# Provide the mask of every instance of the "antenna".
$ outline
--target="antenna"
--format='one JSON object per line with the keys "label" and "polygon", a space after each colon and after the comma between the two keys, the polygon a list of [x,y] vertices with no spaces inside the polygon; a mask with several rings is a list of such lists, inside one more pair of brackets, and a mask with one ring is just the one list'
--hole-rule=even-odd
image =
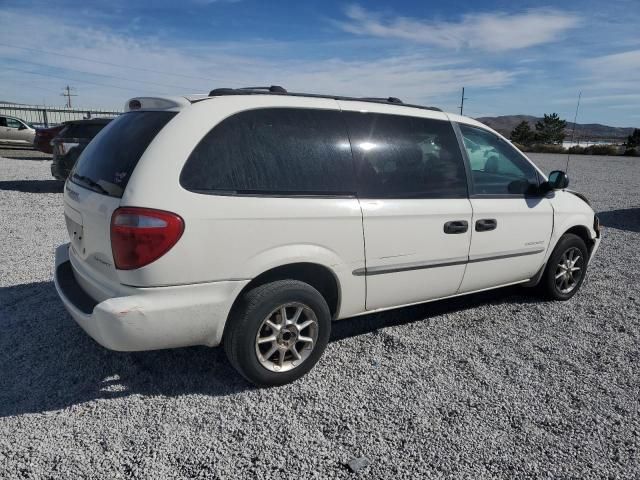
{"label": "antenna", "polygon": [[465,97],[465,87],[462,87],[461,104],[459,108],[460,108],[460,115],[464,114],[463,113],[464,100],[469,98]]}
{"label": "antenna", "polygon": [[71,91],[76,89],[73,87],[69,87],[71,86],[67,85],[64,90],[61,94],[61,96],[65,96],[67,99],[67,108],[72,108],[71,99],[71,97],[75,96],[79,96],[76,94],[72,94]]}
{"label": "antenna", "polygon": [[[578,97],[578,98],[575,115],[574,118],[572,134],[571,139],[571,141],[572,147],[575,140],[575,134],[577,118],[580,104],[581,96],[581,92],[580,90]],[[569,151],[568,153],[567,162],[566,164],[565,173],[568,173],[570,158],[571,155]]]}

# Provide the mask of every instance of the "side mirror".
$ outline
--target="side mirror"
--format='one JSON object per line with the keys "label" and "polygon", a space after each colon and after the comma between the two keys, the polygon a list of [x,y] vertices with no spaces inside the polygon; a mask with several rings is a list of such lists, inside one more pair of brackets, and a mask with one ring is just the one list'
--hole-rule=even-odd
{"label": "side mirror", "polygon": [[19,130],[23,130],[28,128],[23,124],[20,124],[19,128],[17,129]]}
{"label": "side mirror", "polygon": [[546,185],[548,190],[560,190],[568,187],[569,183],[569,179],[567,175],[564,171],[556,170],[550,173]]}

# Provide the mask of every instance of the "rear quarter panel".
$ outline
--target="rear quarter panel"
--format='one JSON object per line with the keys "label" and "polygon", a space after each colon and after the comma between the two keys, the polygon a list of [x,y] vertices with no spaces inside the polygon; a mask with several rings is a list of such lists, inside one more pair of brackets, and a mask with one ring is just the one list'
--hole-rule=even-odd
{"label": "rear quarter panel", "polygon": [[[332,270],[342,292],[340,317],[364,311],[365,278],[352,275],[353,270],[364,267],[364,247],[361,210],[357,198],[241,196],[199,194],[185,190],[179,183],[180,172],[189,155],[201,139],[221,120],[242,110],[276,106],[272,97],[251,96],[251,98],[219,97],[194,104],[181,111],[158,135],[141,158],[126,188],[121,205],[161,209],[179,214],[185,220],[185,230],[181,239],[167,254],[148,266],[135,270],[117,272],[122,283],[135,286],[175,285],[230,280],[251,279],[272,268],[292,263],[309,262],[322,265]],[[338,110],[335,100],[322,99],[277,97],[277,107],[303,107]]]}

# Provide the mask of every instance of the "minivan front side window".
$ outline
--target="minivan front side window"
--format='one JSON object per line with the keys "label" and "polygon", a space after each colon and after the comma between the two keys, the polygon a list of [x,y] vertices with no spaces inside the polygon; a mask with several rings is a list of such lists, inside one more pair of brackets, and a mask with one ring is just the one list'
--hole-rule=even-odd
{"label": "minivan front side window", "polygon": [[359,180],[358,195],[364,198],[461,198],[467,196],[467,184],[463,160],[452,125],[447,121],[416,117],[385,114],[354,112],[344,112],[348,127]]}
{"label": "minivan front side window", "polygon": [[459,124],[470,165],[473,183],[473,193],[480,195],[504,195],[525,193],[527,185],[538,185],[538,180],[535,168],[515,150],[515,148],[491,132],[480,128]]}

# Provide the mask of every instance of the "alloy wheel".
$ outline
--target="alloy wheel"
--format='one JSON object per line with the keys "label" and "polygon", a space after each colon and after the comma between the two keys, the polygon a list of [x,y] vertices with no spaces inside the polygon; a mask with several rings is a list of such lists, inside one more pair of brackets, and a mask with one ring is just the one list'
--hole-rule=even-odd
{"label": "alloy wheel", "polygon": [[558,264],[557,265],[555,275],[555,284],[558,291],[564,294],[572,292],[578,285],[582,277],[584,270],[584,261],[582,253],[579,248],[571,247],[563,253]]}
{"label": "alloy wheel", "polygon": [[292,302],[280,306],[272,311],[263,321],[256,336],[255,345],[256,354],[261,365],[270,371],[281,372],[292,370],[304,362],[311,354],[316,344],[318,337],[318,319],[311,308],[302,303]]}

